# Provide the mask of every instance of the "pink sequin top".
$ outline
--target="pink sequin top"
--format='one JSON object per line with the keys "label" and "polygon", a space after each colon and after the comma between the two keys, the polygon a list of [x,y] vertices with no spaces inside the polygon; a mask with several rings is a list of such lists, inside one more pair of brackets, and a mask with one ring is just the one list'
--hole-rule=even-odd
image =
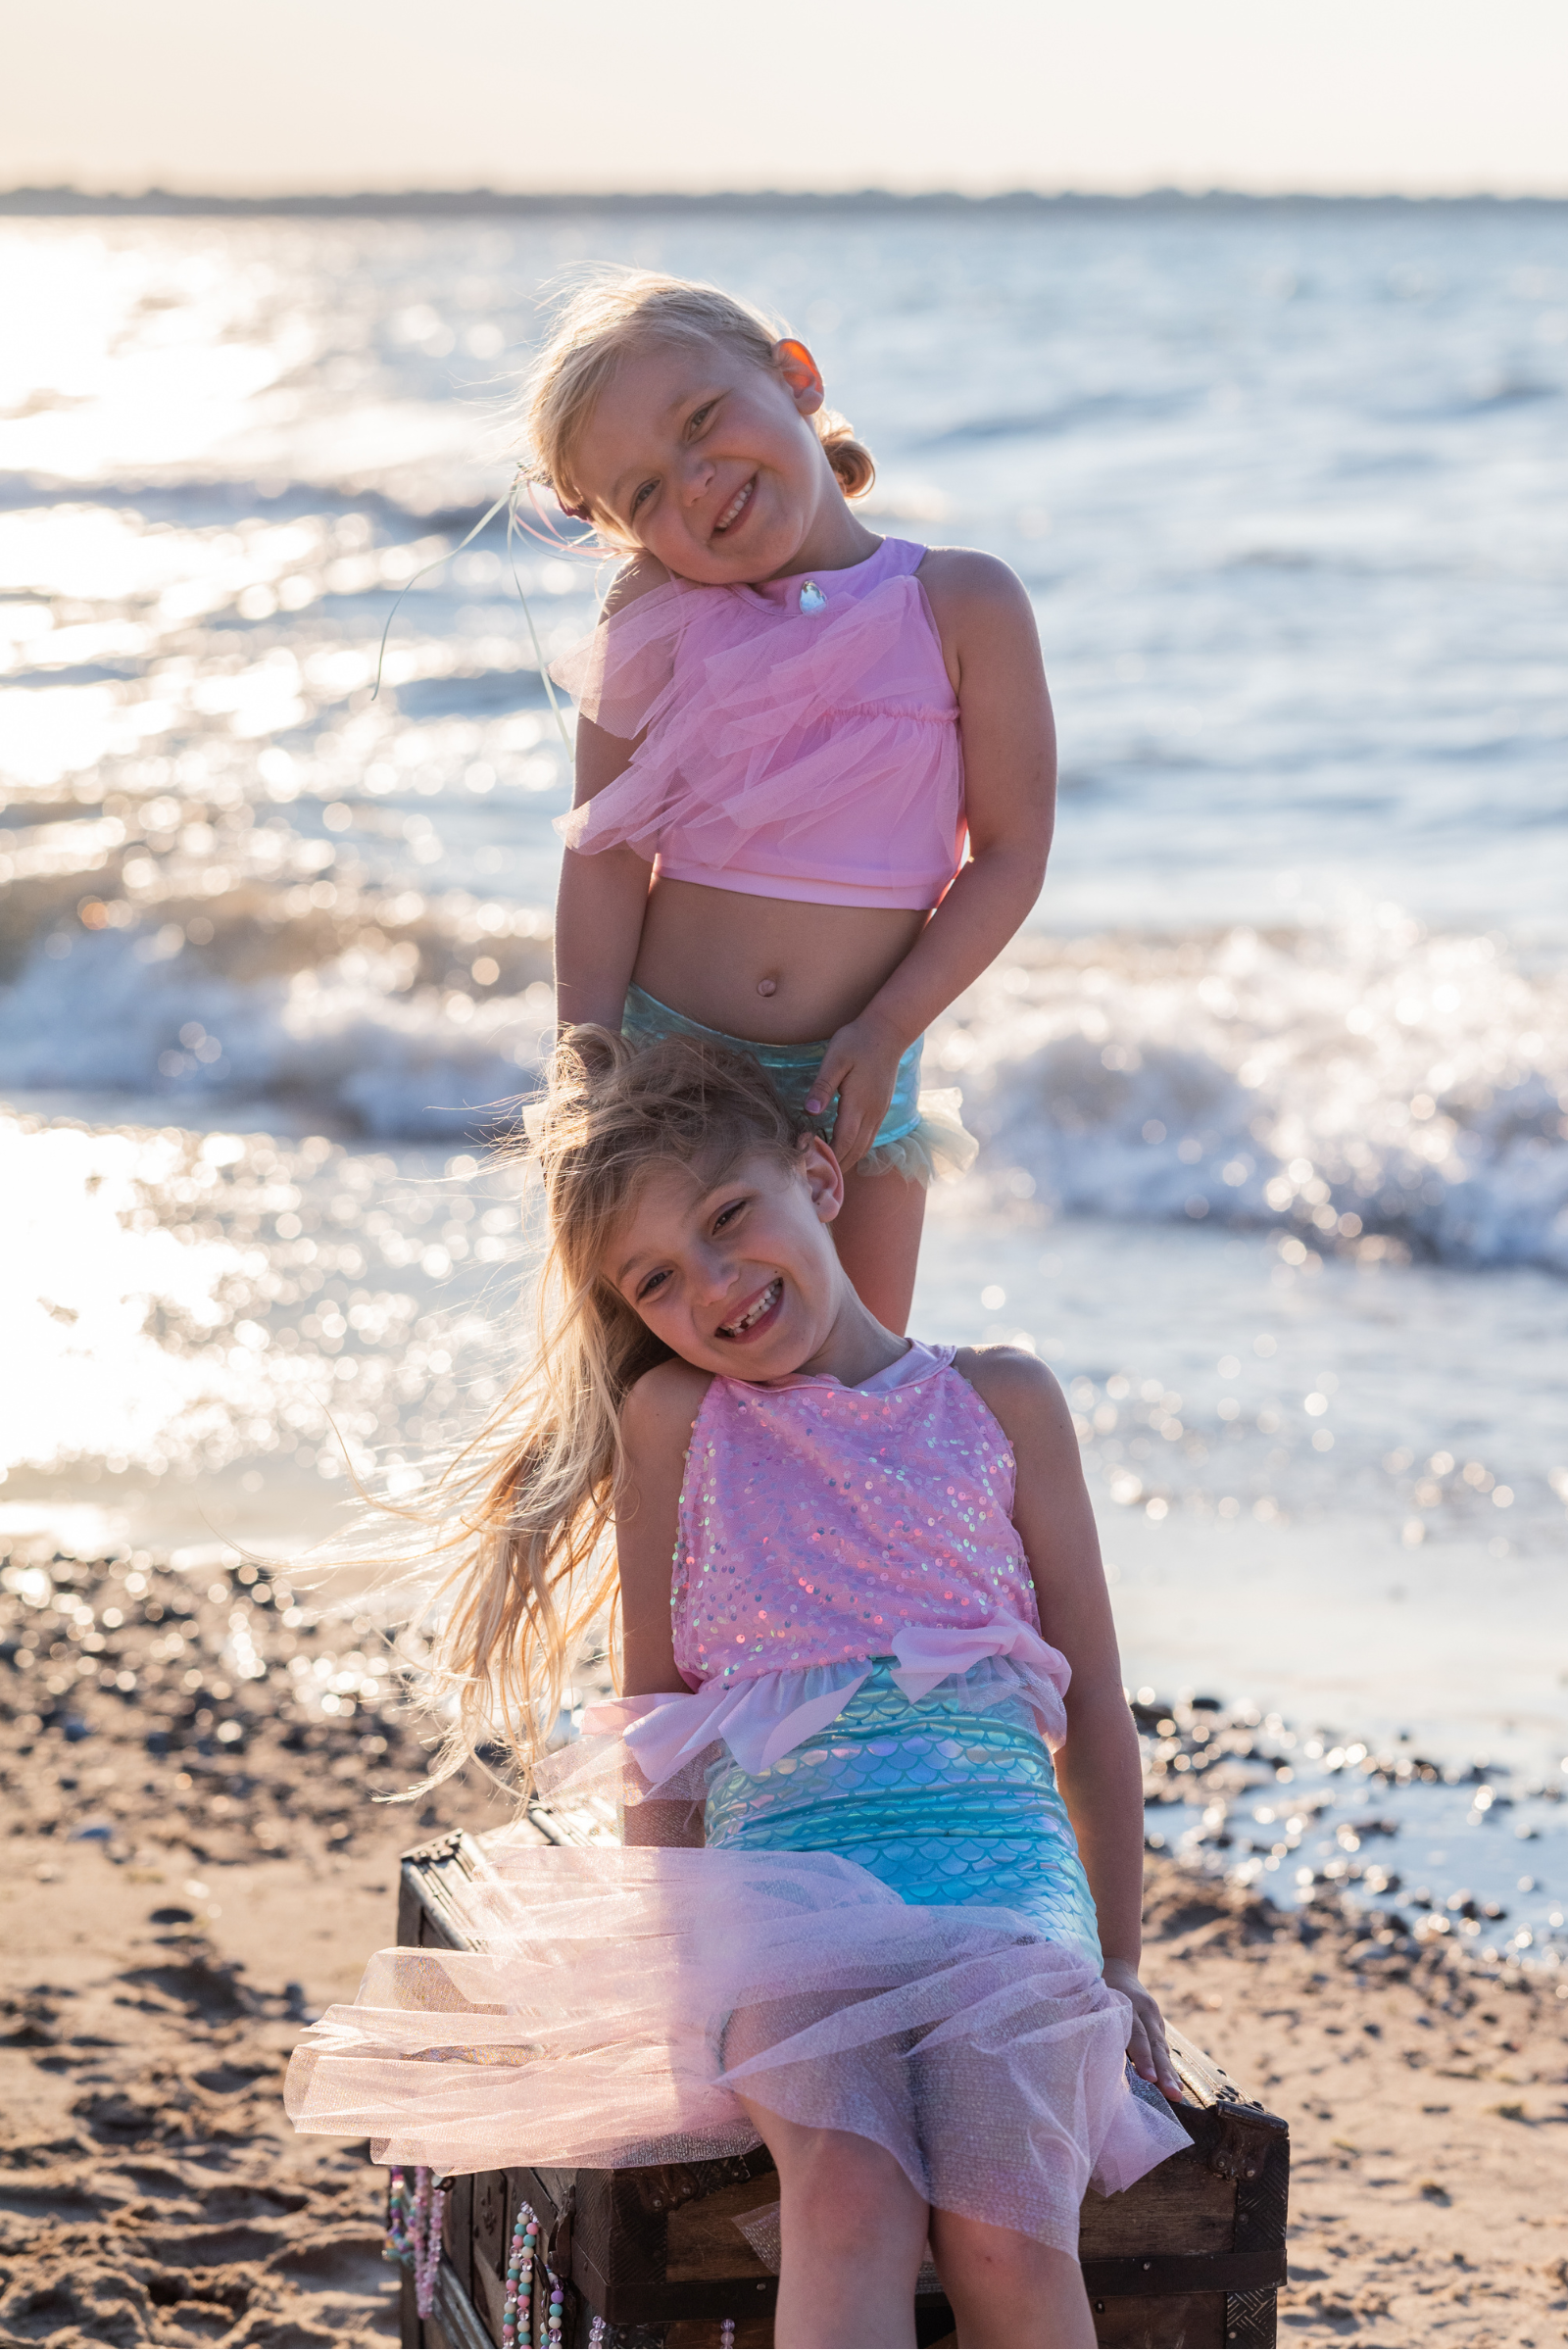
{"label": "pink sequin top", "polygon": [[912,1702],[961,1677],[966,1707],[1024,1698],[1052,1746],[1065,1739],[1069,1662],[1043,1638],[1029,1563],[1011,1518],[1016,1465],[1004,1431],[972,1386],[953,1366],[954,1349],[912,1345],[902,1358],[858,1388],[812,1376],[766,1388],[719,1377],[710,1384],[694,1425],[680,1500],[672,1588],[675,1661],[690,1690],[606,1700],[585,1710],[582,1740],[543,1760],[538,1786],[554,1794],[634,1766],[633,1792],[702,1793],[701,1772],[720,1741],[748,1772],[761,1771],[835,1721],[879,1658],[894,1658],[893,1680]]}
{"label": "pink sequin top", "polygon": [[712,1380],[695,1422],[680,1501],[672,1594],[676,1663],[689,1685],[890,1654],[896,1634],[907,1626],[975,1630],[1001,1614],[1038,1630],[1038,1610],[1028,1564],[1011,1518],[1016,1465],[1003,1431],[970,1383],[951,1367],[952,1352],[913,1348],[885,1372],[855,1389],[823,1376],[764,1389],[725,1377]]}
{"label": "pink sequin top", "polygon": [[730,588],[674,579],[628,604],[551,666],[583,714],[614,736],[644,737],[623,774],[556,823],[569,847],[586,855],[626,842],[669,878],[756,895],[819,904],[930,909],[957,873],[966,834],[957,705],[929,605],[915,572],[927,550],[890,537],[863,563],[844,569]]}

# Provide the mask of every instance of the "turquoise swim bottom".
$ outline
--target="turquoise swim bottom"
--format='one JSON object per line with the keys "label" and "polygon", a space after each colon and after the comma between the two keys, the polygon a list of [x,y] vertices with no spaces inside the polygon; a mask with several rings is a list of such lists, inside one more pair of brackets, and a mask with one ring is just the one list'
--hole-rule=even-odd
{"label": "turquoise swim bottom", "polygon": [[755,1776],[726,1755],[710,1770],[704,1839],[710,1847],[831,1853],[860,1865],[913,1906],[992,1905],[1022,1913],[1051,1941],[1075,1948],[1098,1972],[1102,1964],[1094,1904],[1051,1759],[1031,1709],[1019,1698],[980,1709],[967,1702],[961,1678],[912,1702],[896,1687],[891,1658],[879,1659],[841,1716],[816,1738]]}
{"label": "turquoise swim bottom", "polygon": [[[899,1063],[892,1099],[867,1155],[858,1163],[861,1172],[875,1174],[890,1170],[926,1184],[938,1173],[960,1172],[970,1164],[978,1148],[957,1117],[960,1099],[956,1091],[922,1095],[920,1085],[923,1038],[909,1048]],[[634,984],[627,991],[621,1033],[630,1038],[649,1042],[671,1035],[687,1036],[746,1053],[761,1065],[788,1108],[802,1114],[830,1040],[784,1046],[742,1039],[710,1028],[667,1006]],[[815,1123],[828,1141],[832,1141],[838,1102],[836,1095]]]}

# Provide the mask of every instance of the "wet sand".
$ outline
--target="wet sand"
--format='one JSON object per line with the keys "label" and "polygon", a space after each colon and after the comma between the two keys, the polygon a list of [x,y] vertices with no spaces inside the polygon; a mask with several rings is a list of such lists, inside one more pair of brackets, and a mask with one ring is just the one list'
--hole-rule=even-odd
{"label": "wet sand", "polygon": [[[321,1616],[264,1576],[246,1589],[213,1566],[175,1576],[142,1555],[113,1564],[14,1560],[0,1635],[0,1759],[10,1838],[0,1899],[0,2341],[74,2345],[378,2345],[396,2342],[393,2274],[379,2260],[383,2178],[362,2147],[295,2138],[280,2109],[281,2075],[300,2021],[354,1993],[365,1955],[393,1935],[398,1851],[442,1827],[502,1817],[485,1790],[457,1782],[394,1809],[370,1801],[420,1777],[423,1736],[368,1619]],[[1290,1915],[1156,1855],[1150,1863],[1148,1977],[1181,2027],[1293,2129],[1292,2285],[1282,2297],[1281,2343],[1529,2345],[1563,2342],[1568,2304],[1568,2002],[1524,1971],[1488,1969],[1446,1941],[1416,1949],[1376,1942],[1330,1889]]]}

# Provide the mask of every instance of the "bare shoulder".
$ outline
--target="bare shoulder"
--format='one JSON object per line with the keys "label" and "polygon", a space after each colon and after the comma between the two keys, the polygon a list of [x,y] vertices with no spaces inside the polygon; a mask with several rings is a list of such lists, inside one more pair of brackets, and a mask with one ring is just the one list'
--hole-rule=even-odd
{"label": "bare shoulder", "polygon": [[926,593],[952,681],[961,700],[966,685],[984,690],[999,679],[1040,678],[1041,652],[1033,609],[1022,582],[1006,564],[981,550],[955,548],[929,550],[916,574]]}
{"label": "bare shoulder", "polygon": [[970,1382],[1016,1448],[1025,1442],[1032,1447],[1070,1446],[1075,1460],[1078,1448],[1071,1413],[1059,1384],[1049,1368],[1028,1350],[1006,1345],[959,1348],[954,1367]]}
{"label": "bare shoulder", "polygon": [[1008,615],[1033,627],[1033,614],[1027,591],[1018,576],[1004,561],[983,551],[964,548],[935,548],[928,551],[916,573],[941,623],[983,619],[993,623]]}
{"label": "bare shoulder", "polygon": [[673,1356],[649,1370],[631,1387],[622,1402],[620,1420],[622,1439],[632,1459],[652,1465],[663,1458],[683,1456],[691,1439],[692,1429],[712,1377]]}
{"label": "bare shoulder", "polygon": [[621,565],[604,602],[600,616],[601,624],[657,588],[667,584],[671,576],[665,566],[651,555],[641,554]]}

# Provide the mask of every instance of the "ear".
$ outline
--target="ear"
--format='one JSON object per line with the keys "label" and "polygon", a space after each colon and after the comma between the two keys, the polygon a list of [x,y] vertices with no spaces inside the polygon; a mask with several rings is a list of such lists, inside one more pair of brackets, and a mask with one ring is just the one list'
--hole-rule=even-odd
{"label": "ear", "polygon": [[808,1137],[801,1147],[801,1168],[809,1192],[813,1207],[820,1221],[828,1225],[838,1216],[843,1204],[845,1180],[842,1168],[830,1147],[823,1139],[813,1134]]}
{"label": "ear", "polygon": [[773,359],[800,414],[804,416],[810,416],[823,406],[825,397],[823,380],[808,347],[797,339],[787,338],[774,345]]}

